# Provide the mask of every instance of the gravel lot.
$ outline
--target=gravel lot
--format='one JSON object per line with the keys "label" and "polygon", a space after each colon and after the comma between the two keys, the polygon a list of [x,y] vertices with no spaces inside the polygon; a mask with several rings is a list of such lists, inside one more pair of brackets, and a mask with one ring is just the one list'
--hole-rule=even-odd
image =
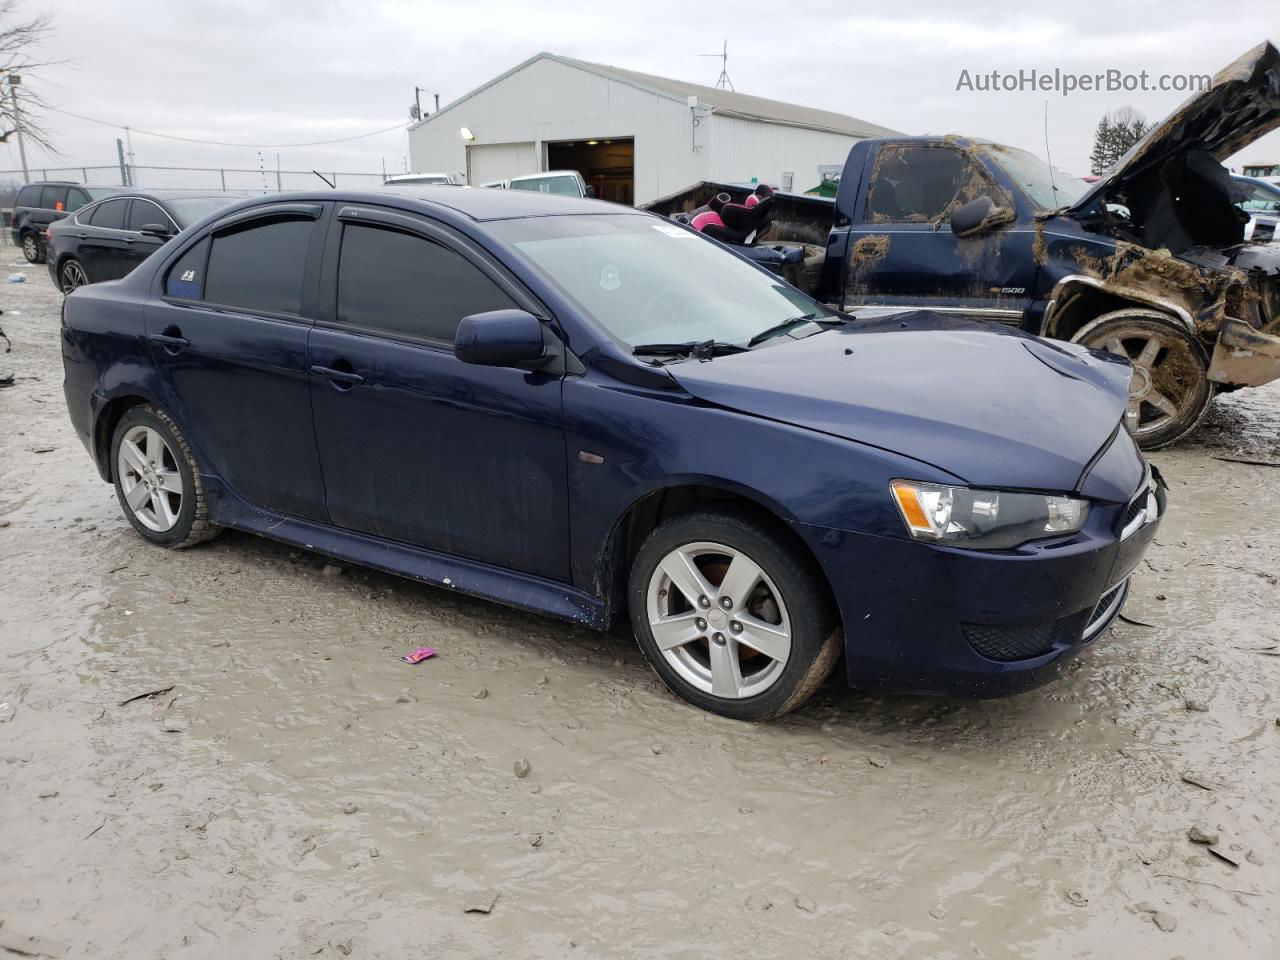
{"label": "gravel lot", "polygon": [[[1195,441],[1153,457],[1171,483],[1171,512],[1137,579],[1122,622],[1050,688],[994,702],[871,696],[829,685],[802,711],[773,725],[744,725],[698,712],[673,699],[649,671],[632,643],[357,568],[325,571],[326,559],[235,533],[183,553],[148,547],[132,532],[69,425],[61,392],[57,297],[43,268],[19,265],[5,246],[3,275],[21,267],[29,282],[0,287],[15,386],[0,391],[0,912],[0,954],[100,958],[491,957],[1195,958],[1273,960],[1280,950],[1280,471],[1217,458],[1280,461],[1280,388],[1222,397]],[[1218,835],[1220,858],[1187,837],[1193,824]],[[398,655],[426,643],[441,656],[410,667]]]}

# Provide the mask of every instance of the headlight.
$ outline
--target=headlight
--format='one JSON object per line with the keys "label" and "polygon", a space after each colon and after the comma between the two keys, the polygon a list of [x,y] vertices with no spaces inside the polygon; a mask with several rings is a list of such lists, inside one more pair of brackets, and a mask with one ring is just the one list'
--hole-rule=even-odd
{"label": "headlight", "polygon": [[914,539],[976,549],[1008,549],[1036,539],[1073,533],[1082,528],[1088,515],[1088,501],[1069,497],[985,490],[901,480],[891,482],[892,493],[909,531]]}

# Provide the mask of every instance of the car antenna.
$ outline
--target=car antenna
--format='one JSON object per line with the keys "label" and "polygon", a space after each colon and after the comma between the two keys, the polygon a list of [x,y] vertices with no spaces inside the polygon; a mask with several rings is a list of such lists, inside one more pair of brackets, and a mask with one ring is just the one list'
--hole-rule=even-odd
{"label": "car antenna", "polygon": [[318,171],[313,169],[312,173],[318,177],[323,181],[332,189],[336,189],[336,183],[330,180]]}
{"label": "car antenna", "polygon": [[1044,132],[1046,152],[1046,157],[1048,164],[1052,191],[1053,189],[1055,208],[1058,203],[1058,189],[1056,185],[1050,150],[1048,127],[1049,100],[1046,97],[1044,112]]}

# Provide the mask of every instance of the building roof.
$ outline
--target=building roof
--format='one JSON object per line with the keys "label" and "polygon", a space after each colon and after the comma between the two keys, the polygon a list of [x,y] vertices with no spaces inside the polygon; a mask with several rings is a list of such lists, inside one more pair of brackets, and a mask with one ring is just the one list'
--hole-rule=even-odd
{"label": "building roof", "polygon": [[690,96],[697,96],[700,105],[710,107],[715,113],[756,121],[836,133],[861,138],[899,135],[897,131],[839,113],[802,106],[703,85],[575,59],[542,51],[478,88],[452,102],[410,128],[427,122],[539,60],[548,60],[591,73],[685,104]]}

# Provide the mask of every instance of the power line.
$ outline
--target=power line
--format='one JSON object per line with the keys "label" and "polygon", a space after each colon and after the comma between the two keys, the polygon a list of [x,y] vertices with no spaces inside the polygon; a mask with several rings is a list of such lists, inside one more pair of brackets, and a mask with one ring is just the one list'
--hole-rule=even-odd
{"label": "power line", "polygon": [[341,143],[367,138],[404,128],[404,124],[400,123],[378,130],[347,137],[300,143],[238,143],[187,137],[150,131],[127,125],[103,120],[56,108],[48,107],[48,111],[68,116],[84,121],[116,129],[127,129],[134,133],[164,139],[195,144],[250,148],[271,148],[275,149],[316,146]]}

